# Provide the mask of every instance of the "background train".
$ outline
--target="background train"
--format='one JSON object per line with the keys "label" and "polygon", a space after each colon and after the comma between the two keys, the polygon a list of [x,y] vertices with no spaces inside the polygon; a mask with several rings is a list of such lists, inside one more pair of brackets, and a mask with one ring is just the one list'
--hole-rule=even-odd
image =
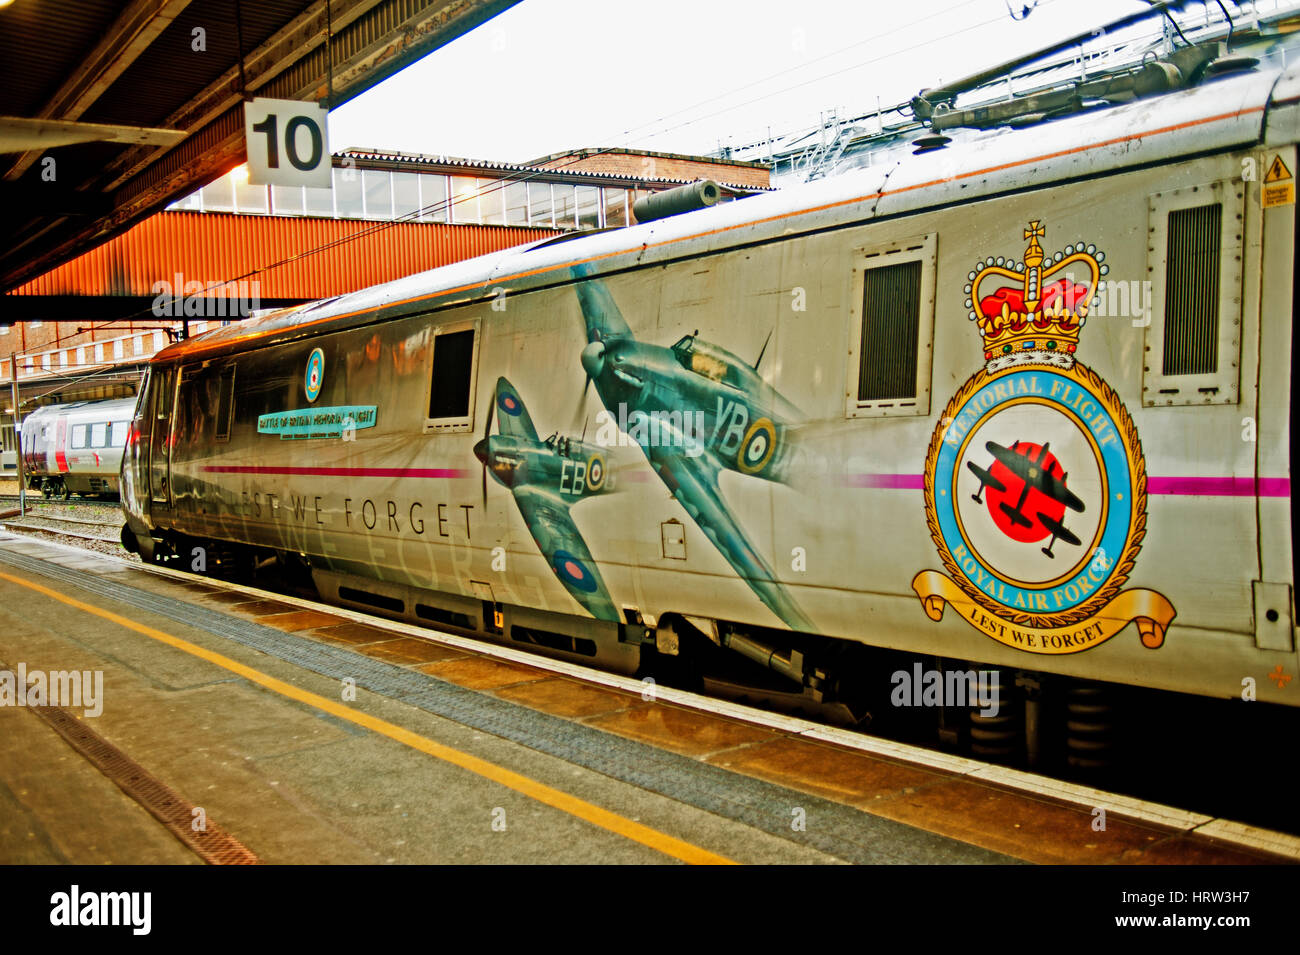
{"label": "background train", "polygon": [[1224,57],[1210,50],[1182,89],[938,142],[836,178],[620,230],[496,254],[215,331],[171,346],[153,359],[135,413],[121,473],[126,545],[146,557],[225,574],[256,566],[308,573],[326,599],[624,670],[711,654],[760,663],[774,691],[858,715],[888,699],[916,660],[949,674],[994,667],[1017,705],[972,732],[984,741],[1036,731],[1038,702],[1060,689],[1079,752],[1110,730],[1098,683],[1300,705],[1294,623],[1290,416],[1295,196],[1272,188],[1297,168],[1300,71]]}
{"label": "background train", "polygon": [[28,487],[49,497],[92,496],[109,496],[118,494],[123,451],[135,405],[135,398],[43,406],[25,417],[22,423],[23,464]]}

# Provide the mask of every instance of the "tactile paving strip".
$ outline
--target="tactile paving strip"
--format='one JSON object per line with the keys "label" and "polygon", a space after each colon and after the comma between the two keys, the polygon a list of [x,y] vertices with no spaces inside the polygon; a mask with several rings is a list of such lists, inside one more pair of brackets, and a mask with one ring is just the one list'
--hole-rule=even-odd
{"label": "tactile paving strip", "polygon": [[[356,686],[458,723],[506,739],[629,784],[856,864],[1016,863],[1020,860],[761,780],[471,690],[345,649],[306,640],[261,624],[230,618],[222,610],[196,605],[7,550],[0,550],[0,560],[35,575],[67,583],[87,592],[212,633],[337,681],[354,678]],[[791,830],[791,808],[805,810],[805,830]]]}
{"label": "tactile paving strip", "polygon": [[[196,831],[193,827],[196,816],[194,806],[112,744],[62,708],[49,706],[28,707],[125,794],[145,809],[206,863],[220,865],[259,864],[260,860],[253,852],[218,825],[205,818],[203,831]],[[8,669],[0,663],[0,670]]]}

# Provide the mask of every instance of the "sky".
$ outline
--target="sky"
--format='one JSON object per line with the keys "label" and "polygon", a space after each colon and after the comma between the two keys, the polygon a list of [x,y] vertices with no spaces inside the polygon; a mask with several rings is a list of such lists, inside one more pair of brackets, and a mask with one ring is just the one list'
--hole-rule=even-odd
{"label": "sky", "polygon": [[517,162],[572,148],[626,146],[670,152],[699,153],[766,140],[767,136],[815,126],[825,110],[855,116],[907,100],[922,88],[937,86],[1144,8],[1143,0],[1042,0],[1022,18],[1028,0],[745,0],[525,0],[331,113],[330,149],[360,147]]}

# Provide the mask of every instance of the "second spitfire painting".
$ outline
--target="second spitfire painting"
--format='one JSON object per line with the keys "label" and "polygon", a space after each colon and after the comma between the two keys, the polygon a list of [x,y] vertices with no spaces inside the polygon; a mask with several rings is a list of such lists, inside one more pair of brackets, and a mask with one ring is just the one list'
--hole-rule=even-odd
{"label": "second spitfire painting", "polygon": [[[670,347],[638,341],[602,281],[588,279],[575,286],[588,340],[578,357],[588,385],[593,385],[608,413],[604,417],[641,448],[655,473],[758,599],[792,629],[816,633],[815,626],[778,580],[776,573],[733,515],[718,487],[724,469],[767,481],[781,481],[789,430],[804,419],[799,410],[757,374],[760,358],[752,365],[717,345],[687,334]],[[586,497],[605,490],[606,463],[599,446],[555,435],[541,441],[520,395],[506,378],[498,379],[483,438],[473,449],[486,471],[511,492],[528,529],[555,576],[575,600],[598,619],[622,619],[569,509]],[[585,279],[584,271],[575,268],[575,278]],[[493,418],[499,421],[497,434],[492,433]]]}

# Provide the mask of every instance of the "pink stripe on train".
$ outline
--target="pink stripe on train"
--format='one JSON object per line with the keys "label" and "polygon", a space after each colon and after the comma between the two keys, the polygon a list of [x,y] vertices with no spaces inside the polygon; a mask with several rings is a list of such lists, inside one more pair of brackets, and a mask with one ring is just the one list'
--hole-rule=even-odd
{"label": "pink stripe on train", "polygon": [[[1259,478],[1209,477],[1149,477],[1147,484],[1148,495],[1159,495],[1241,497],[1290,497],[1290,478]],[[842,480],[844,486],[858,488],[914,490],[923,490],[924,475],[918,474],[875,473],[846,474]]]}
{"label": "pink stripe on train", "polygon": [[472,476],[473,472],[464,469],[446,468],[375,468],[353,467],[286,467],[264,466],[204,466],[201,470],[206,473],[287,475],[292,476],[381,477],[438,478],[462,478]]}

